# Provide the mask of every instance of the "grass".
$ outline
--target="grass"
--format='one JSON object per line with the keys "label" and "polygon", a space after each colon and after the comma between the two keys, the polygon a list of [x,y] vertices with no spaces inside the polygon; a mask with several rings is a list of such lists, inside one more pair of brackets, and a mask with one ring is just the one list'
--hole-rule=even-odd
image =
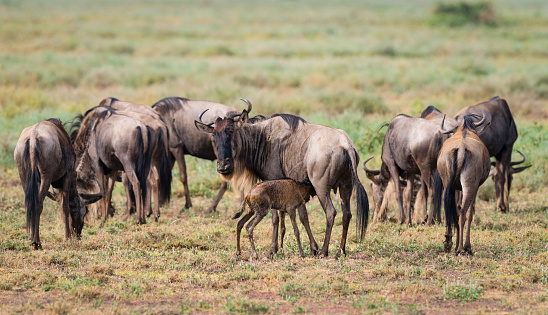
{"label": "grass", "polygon": [[[434,23],[437,1],[406,2],[360,1],[328,2],[290,1],[256,4],[249,1],[185,1],[181,2],[97,1],[83,6],[76,1],[56,0],[47,2],[0,0],[0,259],[0,312],[173,313],[349,313],[506,312],[543,313],[548,306],[547,189],[548,126],[546,53],[547,3],[537,0],[518,2],[504,0],[491,4],[497,23],[489,26],[471,23],[457,27]],[[514,147],[524,153],[531,168],[513,177],[510,214],[496,213],[492,180],[481,187],[472,232],[473,257],[458,257],[443,252],[443,226],[402,226],[392,223],[370,225],[364,243],[357,242],[352,228],[347,246],[350,255],[337,260],[311,258],[306,239],[303,244],[307,258],[301,259],[292,233],[288,230],[284,250],[271,259],[249,260],[249,242],[243,237],[243,260],[235,257],[235,222],[229,219],[238,208],[239,196],[230,190],[212,215],[205,212],[221,183],[213,162],[187,157],[193,208],[182,212],[183,190],[175,167],[172,203],[164,209],[159,222],[139,226],[120,219],[125,200],[122,187],[116,187],[113,199],[118,212],[101,230],[95,220],[86,221],[81,241],[64,241],[56,205],[48,200],[40,224],[43,251],[31,251],[25,228],[23,194],[13,160],[13,149],[22,129],[52,116],[66,121],[109,96],[149,105],[164,97],[173,96],[212,100],[241,108],[240,96],[252,100],[254,114],[295,113],[312,122],[345,130],[353,140],[362,160],[374,155],[371,165],[380,166],[380,150],[385,130],[378,127],[400,113],[417,116],[430,103],[452,116],[461,108],[496,96],[504,97],[510,104],[520,135]],[[312,230],[320,245],[325,231],[325,214],[315,198],[308,206]],[[262,224],[255,229],[257,252],[266,254],[270,243],[270,225]],[[342,222],[338,212],[329,253],[333,257],[339,244]],[[371,192],[363,171],[358,170],[362,184]],[[397,216],[392,206],[388,217]]]}

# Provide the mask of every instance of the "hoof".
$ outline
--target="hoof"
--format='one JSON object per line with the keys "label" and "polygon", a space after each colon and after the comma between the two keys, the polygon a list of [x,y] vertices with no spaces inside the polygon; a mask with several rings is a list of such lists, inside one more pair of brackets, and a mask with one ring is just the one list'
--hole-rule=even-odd
{"label": "hoof", "polygon": [[190,202],[186,203],[185,204],[185,209],[188,209],[192,207],[192,203]]}
{"label": "hoof", "polygon": [[41,243],[33,243],[32,245],[35,251],[36,250],[42,250],[42,248]]}
{"label": "hoof", "polygon": [[473,256],[473,250],[472,252],[471,248],[464,248],[464,253],[465,253],[470,256]]}

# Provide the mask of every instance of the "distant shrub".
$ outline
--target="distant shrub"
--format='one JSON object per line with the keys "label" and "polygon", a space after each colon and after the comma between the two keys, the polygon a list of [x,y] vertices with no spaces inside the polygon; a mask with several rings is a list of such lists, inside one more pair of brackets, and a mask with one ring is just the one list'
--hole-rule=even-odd
{"label": "distant shrub", "polygon": [[434,9],[434,15],[429,22],[434,25],[447,25],[451,27],[457,27],[469,24],[474,24],[478,25],[481,24],[494,26],[496,23],[496,19],[493,6],[491,2],[481,1],[473,3],[471,2],[459,1],[461,2],[449,3],[438,3]]}

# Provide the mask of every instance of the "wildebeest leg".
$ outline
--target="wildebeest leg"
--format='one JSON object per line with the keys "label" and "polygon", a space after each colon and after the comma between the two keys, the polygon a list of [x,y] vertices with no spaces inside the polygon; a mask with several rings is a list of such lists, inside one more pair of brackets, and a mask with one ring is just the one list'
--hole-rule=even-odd
{"label": "wildebeest leg", "polygon": [[[146,214],[148,218],[153,212],[154,216],[154,220],[157,222],[160,215],[159,202],[159,181],[158,166],[152,167],[148,178],[149,178],[147,187],[148,191],[146,198]],[[154,195],[154,208],[152,208],[152,195]]]}
{"label": "wildebeest leg", "polygon": [[184,153],[181,149],[177,149],[172,151],[176,159],[179,169],[179,171],[180,179],[183,184],[183,185],[185,192],[185,205],[184,207],[188,209],[188,208],[192,207],[192,203],[190,198],[190,194],[188,186],[188,181],[186,165],[184,157]]}
{"label": "wildebeest leg", "polygon": [[[444,244],[444,248],[445,252],[450,252],[452,248],[453,243],[452,242],[452,226],[453,224],[446,218],[446,231]],[[444,197],[446,194],[446,189],[444,189],[443,194]]]}
{"label": "wildebeest leg", "polygon": [[466,239],[464,245],[464,252],[469,253],[467,254],[473,255],[473,253],[471,249],[470,232],[471,228],[471,224],[473,221],[473,217],[475,213],[475,201],[473,201],[471,206],[468,212],[467,223],[467,230]]}
{"label": "wildebeest leg", "polygon": [[283,251],[284,243],[283,245],[286,230],[285,223],[285,212],[283,211],[278,211],[280,219],[280,247]]}
{"label": "wildebeest leg", "polygon": [[352,191],[351,179],[344,183],[340,184],[339,189],[341,200],[342,216],[343,214],[342,221],[342,225],[343,225],[341,241],[336,257],[340,257],[341,251],[346,256],[347,254],[345,248],[350,220],[351,220],[352,216],[350,208],[350,202]]}
{"label": "wildebeest leg", "polygon": [[128,169],[130,170],[125,172],[131,185],[133,192],[135,196],[136,216],[136,224],[145,224],[146,220],[144,215],[144,211],[143,202],[141,191],[141,185],[134,171],[130,169],[125,167],[124,169]]}
{"label": "wildebeest leg", "polygon": [[[250,242],[251,246],[254,256],[255,259],[258,259],[258,256],[254,242],[253,235],[254,228],[256,227],[261,220],[265,217],[268,212],[268,208],[260,206],[257,210],[256,209],[255,215],[251,221],[247,224],[246,228]],[[269,254],[268,257],[272,257]]]}
{"label": "wildebeest leg", "polygon": [[311,254],[313,255],[317,255],[318,253],[319,248],[315,240],[310,227],[307,213],[306,206],[303,204],[298,208],[299,216],[301,222],[304,226],[308,236],[310,242]]}
{"label": "wildebeest leg", "polygon": [[111,174],[107,175],[102,175],[103,181],[102,185],[106,188],[104,192],[105,194],[103,198],[101,200],[103,201],[101,207],[100,206],[101,215],[101,219],[100,226],[98,227],[102,228],[103,227],[106,220],[108,214],[108,210],[111,203],[112,193],[116,175],[117,177],[117,172],[111,172]]}
{"label": "wildebeest leg", "polygon": [[508,169],[510,165],[511,155],[507,151],[506,147],[496,158],[495,171],[495,175],[493,176],[493,180],[495,184],[495,189],[497,204],[498,209],[503,212],[507,212],[508,200],[508,194],[507,187],[509,174]]}
{"label": "wildebeest leg", "polygon": [[132,189],[131,184],[128,179],[126,174],[124,173],[122,177],[122,180],[126,194],[126,213],[122,216],[122,220],[125,220],[129,218],[132,212],[132,208],[135,212],[134,195],[132,199],[132,195],[133,193]]}
{"label": "wildebeest leg", "polygon": [[427,208],[428,201],[430,201],[430,208],[428,212],[428,216],[427,225],[431,225],[436,221],[441,222],[441,218],[439,216],[439,209],[435,209],[434,204],[434,190],[433,175],[426,171],[423,171],[422,178],[423,189],[424,197],[424,201],[423,203],[425,211],[429,208]]}
{"label": "wildebeest leg", "polygon": [[62,200],[60,200],[60,207],[62,211],[63,220],[65,225],[65,239],[69,239],[71,236],[69,217],[70,216],[69,197],[69,192],[70,190],[68,185],[70,184],[70,180],[67,178],[70,176],[66,176],[64,180],[63,189],[60,190],[62,191],[58,191],[58,195],[62,196]]}
{"label": "wildebeest leg", "polygon": [[[473,215],[471,210],[475,200],[477,192],[477,188],[475,189],[470,189],[465,186],[462,191],[463,205],[459,212],[458,210],[459,216],[459,230],[457,248],[456,253],[457,255],[466,253],[465,248],[463,243],[464,241],[464,227],[467,220],[467,214],[469,213],[468,217],[472,217]],[[467,236],[467,240],[469,243],[469,234]],[[470,225],[468,227],[468,233],[469,233]]]}
{"label": "wildebeest leg", "polygon": [[215,212],[218,205],[223,196],[226,191],[228,187],[228,182],[223,180],[219,189],[219,191],[215,199],[212,204],[208,209],[208,212]]}
{"label": "wildebeest leg", "polygon": [[[304,250],[303,252],[300,236],[299,229],[296,220],[296,209],[288,209],[288,211],[291,221],[296,239],[298,244],[299,252],[300,256],[304,258],[305,257]],[[281,221],[282,222],[284,221],[285,217],[286,216],[282,216]],[[282,210],[280,213],[284,213]]]}
{"label": "wildebeest leg", "polygon": [[394,164],[389,164],[387,165],[388,167],[390,172],[391,178],[394,184],[394,188],[396,195],[398,205],[399,215],[399,224],[403,224],[406,220],[404,211],[403,204],[399,175],[397,168]]}
{"label": "wildebeest leg", "polygon": [[326,215],[326,228],[323,246],[322,245],[321,256],[326,258],[328,255],[329,243],[332,230],[334,224],[334,220],[336,215],[336,211],[333,205],[330,195],[329,189],[327,192],[318,192],[317,190],[317,195],[321,205]]}
{"label": "wildebeest leg", "polygon": [[414,186],[414,179],[415,175],[413,174],[409,174],[407,181],[407,185],[405,189],[405,206],[406,220],[408,225],[411,225],[412,221],[411,222],[412,216],[411,210],[412,206],[412,198]]}
{"label": "wildebeest leg", "polygon": [[268,258],[272,256],[278,252],[278,227],[280,220],[277,210],[272,209],[272,234],[271,245],[269,250],[267,254]]}
{"label": "wildebeest leg", "polygon": [[247,213],[238,221],[237,226],[236,234],[237,242],[237,249],[236,254],[239,255],[241,254],[240,241],[241,231],[246,222],[253,216],[254,212],[250,210],[248,213]]}

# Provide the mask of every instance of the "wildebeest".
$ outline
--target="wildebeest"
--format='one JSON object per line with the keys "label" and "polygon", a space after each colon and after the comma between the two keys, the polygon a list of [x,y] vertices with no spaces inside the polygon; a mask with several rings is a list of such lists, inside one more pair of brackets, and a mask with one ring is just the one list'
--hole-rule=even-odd
{"label": "wildebeest", "polygon": [[[357,234],[360,239],[364,238],[369,212],[367,195],[356,173],[359,157],[353,142],[343,130],[335,129],[325,126],[308,123],[302,118],[288,114],[276,114],[267,119],[252,124],[247,122],[252,107],[249,101],[243,99],[248,105],[248,109],[241,112],[235,112],[217,118],[212,126],[199,121],[195,122],[197,128],[205,132],[212,133],[217,152],[217,171],[227,180],[231,180],[235,183],[287,178],[299,181],[309,178],[326,215],[326,231],[321,256],[328,256],[329,243],[336,213],[331,198],[331,190],[339,190],[343,213],[342,222],[343,228],[341,241],[337,257],[342,253],[346,254],[345,247],[349,223],[351,218],[350,201],[353,189],[357,189]],[[312,236],[311,249],[314,254],[316,245]]]}
{"label": "wildebeest", "polygon": [[[147,191],[147,180],[151,167],[151,156],[156,145],[161,140],[153,135],[153,130],[140,120],[132,117],[128,112],[118,111],[110,107],[99,106],[89,110],[83,117],[78,128],[74,133],[74,140],[73,145],[82,170],[79,174],[84,182],[89,181],[89,178],[96,178],[101,181],[104,188],[109,182],[113,183],[118,175],[118,171],[124,171],[131,185],[136,201],[136,219],[138,223],[146,223],[144,207]],[[111,194],[106,192],[102,204],[101,228],[103,226],[107,216],[107,211],[110,201]]]}
{"label": "wildebeest", "polygon": [[[382,148],[382,163],[380,171],[367,169],[366,164],[372,157],[366,160],[363,164],[367,176],[372,182],[375,205],[375,213],[378,213],[384,198],[384,192],[389,180],[393,181],[398,204],[399,216],[399,224],[411,223],[411,203],[414,185],[407,185],[405,209],[402,198],[400,177],[414,179],[416,174],[421,176],[424,198],[423,207],[426,211],[428,196],[433,202],[434,196],[434,176],[436,169],[436,159],[443,142],[448,136],[441,131],[446,131],[444,122],[436,119],[416,118],[401,114],[391,121],[386,132]],[[439,215],[440,207],[431,202],[427,223],[431,225],[434,218],[441,222]],[[448,126],[454,130],[458,125]]]}
{"label": "wildebeest", "polygon": [[[170,200],[172,175],[171,174],[171,162],[169,156],[169,132],[167,126],[157,112],[151,108],[144,105],[121,101],[113,97],[109,97],[101,101],[98,107],[110,107],[117,110],[118,114],[128,115],[145,123],[152,136],[157,137],[156,146],[151,149],[151,170],[148,177],[148,183],[147,187],[149,191],[146,196],[145,207],[147,217],[151,212],[151,199],[153,195],[155,200],[154,207],[154,217],[156,221],[159,216],[159,208]],[[134,206],[134,197],[126,176],[124,174],[123,181],[125,186],[128,203],[128,215],[131,207]],[[113,181],[110,185],[112,187]]]}
{"label": "wildebeest", "polygon": [[[208,121],[213,120],[218,117],[223,117],[230,112],[236,112],[235,108],[221,104],[208,101],[189,100],[189,99],[177,97],[167,97],[155,103],[152,107],[163,119],[168,126],[170,134],[169,143],[173,161],[172,167],[176,161],[179,167],[180,178],[185,191],[185,208],[190,208],[192,205],[188,184],[188,180],[184,155],[188,154],[196,157],[213,161],[217,158],[211,136],[196,129],[194,122],[204,110],[209,109],[202,119]],[[212,205],[210,206],[209,211],[215,211],[218,204],[227,189],[227,182],[223,180],[218,194]]]}
{"label": "wildebeest", "polygon": [[471,114],[482,115],[480,111],[485,112],[487,121],[491,122],[490,126],[484,133],[480,135],[480,138],[487,148],[491,157],[492,155],[496,160],[493,180],[495,184],[495,189],[497,204],[497,208],[503,212],[507,212],[509,208],[509,195],[513,174],[522,171],[531,166],[517,167],[512,166],[522,163],[524,159],[519,162],[512,162],[511,157],[513,146],[518,136],[517,129],[510,110],[507,101],[497,96],[488,101],[466,107],[459,111],[455,117],[459,122],[463,121],[464,117]]}
{"label": "wildebeest", "polygon": [[[478,136],[487,126],[481,126],[485,121],[485,115],[481,121],[475,123],[471,115],[466,115],[452,137],[445,141],[439,153],[437,164],[438,172],[444,187],[443,195],[447,229],[444,247],[446,251],[450,251],[452,247],[452,230],[453,224],[457,229],[456,254],[468,253],[472,255],[470,240],[470,228],[475,210],[475,200],[479,186],[484,183],[490,173],[490,160],[489,151]],[[455,193],[456,190],[462,191],[462,208],[457,209]],[[464,228],[466,222],[468,223],[467,227],[466,240],[463,246]]]}
{"label": "wildebeest", "polygon": [[[252,221],[247,225],[246,229],[254,256],[257,260],[258,257],[253,238],[253,231],[255,227],[268,213],[270,209],[280,210],[289,214],[298,245],[300,256],[304,257],[299,231],[296,220],[296,212],[297,208],[305,207],[311,196],[315,195],[314,189],[310,182],[306,180],[301,182],[297,182],[290,179],[282,179],[278,180],[270,180],[259,183],[254,186],[246,196],[239,212],[234,215],[233,219],[239,218],[245,210],[247,204],[249,211],[238,221],[236,234],[237,236],[237,255],[241,254],[240,243],[241,230],[246,222],[253,217]],[[309,236],[312,231],[308,230]],[[307,224],[306,228],[311,229]],[[275,241],[275,236],[272,241]]]}
{"label": "wildebeest", "polygon": [[96,194],[83,191],[79,194],[76,188],[76,174],[75,167],[76,157],[69,137],[60,120],[52,118],[24,129],[16,145],[14,153],[14,159],[18,169],[21,183],[25,192],[25,204],[27,212],[27,230],[31,230],[31,244],[36,250],[41,248],[39,233],[40,216],[43,209],[43,203],[46,196],[53,197],[48,191],[51,184],[57,191],[56,199],[60,199],[60,207],[65,226],[65,238],[70,238],[73,232],[79,239],[84,223],[84,218],[87,212],[86,205],[98,201],[102,196],[102,190]]}

